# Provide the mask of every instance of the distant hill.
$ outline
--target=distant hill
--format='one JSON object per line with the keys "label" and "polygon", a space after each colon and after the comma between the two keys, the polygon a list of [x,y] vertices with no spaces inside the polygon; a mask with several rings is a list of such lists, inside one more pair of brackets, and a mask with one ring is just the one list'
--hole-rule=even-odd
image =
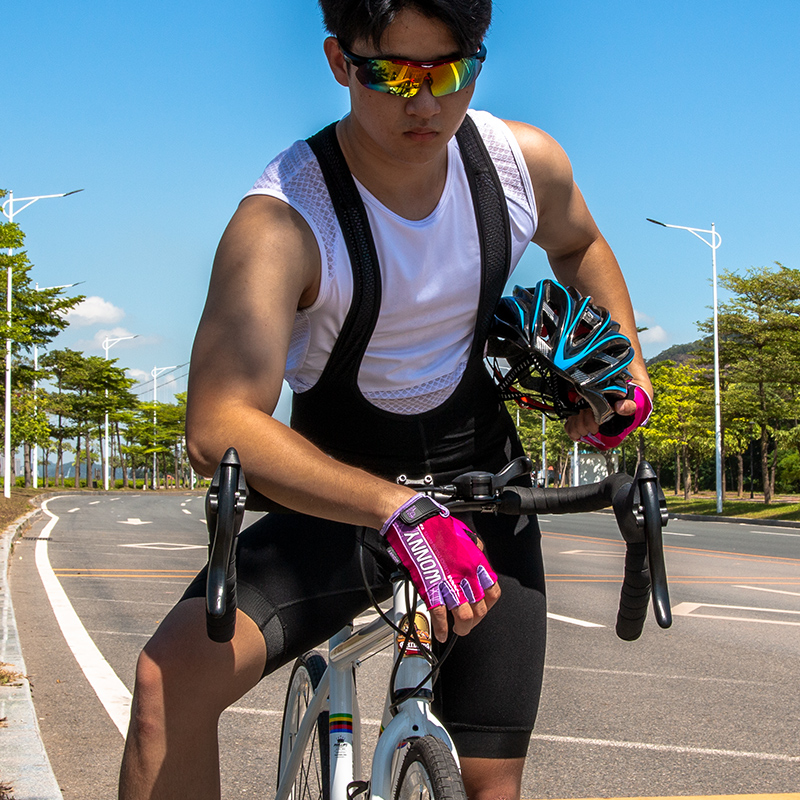
{"label": "distant hill", "polygon": [[701,339],[690,343],[674,345],[646,361],[648,366],[667,360],[673,361],[679,364],[684,364],[691,360],[692,355],[698,350],[702,348],[707,340]]}

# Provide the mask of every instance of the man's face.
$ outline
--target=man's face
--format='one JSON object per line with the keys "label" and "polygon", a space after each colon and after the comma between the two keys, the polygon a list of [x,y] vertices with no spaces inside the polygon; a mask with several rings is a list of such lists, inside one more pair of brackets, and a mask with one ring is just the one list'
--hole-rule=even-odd
{"label": "man's face", "polygon": [[[434,97],[427,82],[413,97],[405,98],[364,87],[357,79],[353,65],[344,63],[344,74],[340,70],[336,78],[349,87],[351,98],[350,130],[361,146],[395,160],[411,164],[426,163],[441,155],[463,120],[474,91],[474,84],[451,94]],[[379,51],[370,43],[361,40],[351,43],[352,52],[358,56],[375,57],[389,57],[411,61],[430,62],[459,56],[458,46],[449,30],[443,23],[407,8],[399,14],[383,35]]]}

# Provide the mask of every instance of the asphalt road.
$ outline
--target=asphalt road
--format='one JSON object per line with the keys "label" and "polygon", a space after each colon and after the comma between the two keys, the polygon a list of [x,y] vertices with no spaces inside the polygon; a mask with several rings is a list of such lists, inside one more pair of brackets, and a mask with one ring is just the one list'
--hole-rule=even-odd
{"label": "asphalt road", "polygon": [[[543,701],[526,765],[523,798],[556,798],[797,792],[800,788],[800,530],[710,522],[671,521],[664,533],[675,623],[669,631],[659,630],[650,616],[641,640],[628,644],[617,639],[613,630],[624,550],[611,515],[593,514],[542,518],[551,620]],[[205,530],[202,498],[197,495],[126,494],[76,495],[48,500],[48,509],[58,517],[46,545],[36,541],[49,519],[39,522],[16,547],[10,569],[14,605],[44,742],[65,798],[114,799],[123,739],[125,693],[131,690],[138,651],[205,560]],[[223,716],[220,727],[224,797],[269,797],[274,786],[280,716],[288,670],[269,677]],[[53,574],[46,578],[55,597],[60,585],[88,636],[76,648],[93,680],[106,686],[104,707],[68,645],[43,584],[45,546]],[[368,735],[375,737],[391,658],[381,653],[359,669],[360,701]],[[71,626],[62,600],[55,603],[63,625]]]}

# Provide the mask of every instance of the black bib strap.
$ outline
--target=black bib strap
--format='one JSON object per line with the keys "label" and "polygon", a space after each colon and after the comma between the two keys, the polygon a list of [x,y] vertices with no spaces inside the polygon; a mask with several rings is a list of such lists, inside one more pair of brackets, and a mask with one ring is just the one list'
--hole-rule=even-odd
{"label": "black bib strap", "polygon": [[[307,140],[320,165],[350,258],[353,277],[353,298],[341,331],[329,357],[325,372],[328,379],[343,379],[354,386],[357,380],[358,367],[369,342],[377,320],[381,302],[381,284],[378,258],[365,207],[340,147],[336,133],[337,123],[333,123]],[[356,370],[342,368],[356,364]]]}
{"label": "black bib strap", "polygon": [[504,191],[495,167],[473,120],[468,114],[456,135],[462,156],[474,206],[481,249],[482,280],[481,294],[471,356],[481,358],[493,316],[509,274],[511,262],[511,238],[509,214]]}

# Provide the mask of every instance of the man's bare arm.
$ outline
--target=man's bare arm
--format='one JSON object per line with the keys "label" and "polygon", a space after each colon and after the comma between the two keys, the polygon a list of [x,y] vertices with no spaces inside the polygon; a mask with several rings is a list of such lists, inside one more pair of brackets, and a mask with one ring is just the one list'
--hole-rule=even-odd
{"label": "man's bare arm", "polygon": [[228,446],[237,448],[251,486],[278,502],[299,511],[339,521],[378,527],[412,494],[409,490],[334,461],[304,438],[272,417],[279,398],[296,309],[312,304],[319,287],[320,254],[314,236],[300,216],[283,202],[264,196],[244,199],[224,234],[215,259],[207,301],[192,350],[187,417],[187,444],[193,465],[199,473],[210,476]]}

